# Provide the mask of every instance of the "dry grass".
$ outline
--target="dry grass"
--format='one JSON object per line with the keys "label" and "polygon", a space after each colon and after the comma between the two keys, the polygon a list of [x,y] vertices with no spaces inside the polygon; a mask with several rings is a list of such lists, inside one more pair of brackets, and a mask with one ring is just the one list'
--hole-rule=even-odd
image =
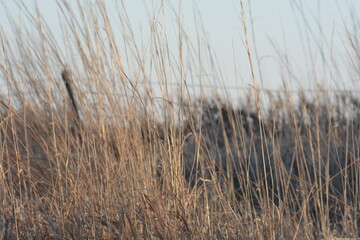
{"label": "dry grass", "polygon": [[[124,41],[117,41],[105,6],[88,4],[77,13],[72,12],[66,3],[58,1],[64,22],[62,39],[54,39],[51,31],[41,19],[40,13],[28,15],[33,31],[14,27],[17,41],[10,41],[1,31],[2,79],[6,85],[0,98],[0,239],[253,239],[312,239],[338,237],[359,237],[360,159],[360,111],[358,98],[349,94],[318,91],[313,97],[301,92],[297,103],[287,90],[277,96],[267,94],[271,104],[266,108],[262,107],[260,93],[256,90],[245,95],[240,106],[236,107],[218,97],[209,99],[201,95],[196,100],[189,94],[186,64],[182,55],[195,56],[192,67],[201,72],[204,67],[199,49],[180,44],[177,53],[171,53],[166,34],[157,29],[156,18],[151,24],[152,29],[147,52],[143,54],[137,45],[125,11],[119,7],[119,20],[122,24]],[[151,78],[160,81],[161,105],[150,87]],[[180,89],[171,89],[171,79],[178,79]],[[179,25],[179,37],[185,39],[185,34]],[[250,47],[247,41],[249,61],[252,66]],[[352,49],[356,51],[356,41],[351,41]],[[246,28],[246,20],[244,15],[243,24]]]}

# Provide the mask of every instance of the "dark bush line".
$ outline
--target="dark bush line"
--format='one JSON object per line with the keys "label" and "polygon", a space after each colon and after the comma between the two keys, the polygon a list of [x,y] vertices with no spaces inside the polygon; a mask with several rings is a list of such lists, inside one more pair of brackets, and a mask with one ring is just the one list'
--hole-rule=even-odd
{"label": "dark bush line", "polygon": [[[315,219],[320,207],[315,202],[319,195],[324,202],[328,202],[330,210],[329,217],[331,222],[338,223],[343,216],[345,208],[351,209],[352,213],[357,216],[358,228],[360,228],[359,208],[357,200],[359,199],[359,190],[360,120],[360,110],[358,102],[353,96],[337,96],[337,99],[341,98],[343,102],[336,102],[333,108],[329,109],[330,102],[320,102],[317,106],[302,96],[301,101],[292,114],[288,108],[284,111],[283,106],[271,106],[269,112],[264,115],[260,122],[256,111],[247,106],[236,109],[226,104],[215,101],[209,101],[201,106],[197,105],[197,110],[192,116],[188,116],[193,126],[183,128],[197,135],[202,134],[201,145],[202,158],[208,158],[206,162],[210,165],[204,168],[211,169],[211,164],[216,162],[214,171],[224,180],[226,186],[233,184],[236,195],[241,199],[248,191],[250,185],[254,205],[260,208],[259,200],[264,198],[266,191],[265,187],[268,187],[269,201],[277,206],[282,202],[291,199],[296,200],[293,205],[289,205],[292,214],[300,214],[301,206],[309,197],[312,214]],[[206,172],[207,176],[202,176],[200,168],[194,168],[196,143],[189,141],[184,149],[185,176],[193,185],[199,182],[199,178],[206,178],[211,176],[210,172]],[[261,191],[255,190],[261,187]],[[261,134],[263,143],[261,145]],[[229,169],[228,163],[232,165]],[[227,178],[233,176],[232,180]]]}
{"label": "dark bush line", "polygon": [[[339,101],[330,108],[330,102],[321,102],[317,105],[303,98],[292,113],[286,104],[276,104],[263,112],[260,121],[256,110],[249,105],[236,108],[216,100],[193,104],[191,111],[186,111],[185,121],[175,129],[169,129],[168,125],[153,120],[145,119],[138,137],[142,139],[144,145],[151,145],[150,151],[157,151],[156,144],[165,148],[170,144],[178,144],[176,136],[183,136],[182,142],[183,174],[189,183],[189,187],[199,186],[206,183],[203,179],[214,179],[222,185],[223,191],[234,195],[239,202],[243,199],[251,200],[253,207],[259,211],[264,210],[264,204],[268,203],[276,207],[283,207],[284,214],[294,215],[300,220],[304,218],[302,208],[306,203],[308,213],[315,225],[320,222],[322,207],[317,201],[322,200],[328,208],[329,220],[336,229],[342,230],[341,220],[350,217],[357,222],[359,234],[359,194],[360,110],[356,100],[350,96],[338,96]],[[7,136],[7,141],[3,140],[2,144],[10,150],[17,148],[13,143],[17,141],[21,147],[19,151],[25,165],[27,155],[41,166],[33,166],[35,175],[39,176],[38,194],[51,192],[48,182],[52,175],[43,171],[50,169],[48,159],[52,159],[52,150],[46,148],[42,141],[52,139],[48,116],[39,109],[31,115],[38,117],[29,118],[25,126],[20,116],[15,123],[7,122],[11,113],[8,109],[2,111],[1,115],[4,126],[1,130],[3,136]],[[108,125],[110,137],[106,139],[96,138],[96,144],[106,146],[113,155],[115,160],[121,157],[121,152],[117,148],[118,144],[114,139],[116,131],[111,131],[112,126]],[[3,161],[5,169],[12,169],[13,182],[21,182],[12,161],[16,160],[15,151],[10,151]],[[64,125],[57,125],[58,131],[65,134],[57,136],[60,142],[71,141],[74,147],[79,143],[77,135],[68,136]],[[157,173],[158,177],[163,178],[162,166],[160,161]],[[84,125],[83,134],[93,131]],[[24,129],[28,129],[28,138],[25,142]],[[18,192],[24,191],[27,187],[20,185]],[[31,143],[26,149],[27,141]],[[346,208],[348,216],[344,216]]]}

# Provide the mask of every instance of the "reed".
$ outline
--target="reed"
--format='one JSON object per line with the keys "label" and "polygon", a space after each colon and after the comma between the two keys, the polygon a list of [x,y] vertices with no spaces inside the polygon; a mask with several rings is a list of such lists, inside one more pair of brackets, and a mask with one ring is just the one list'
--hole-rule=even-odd
{"label": "reed", "polygon": [[[5,84],[0,95],[0,238],[9,239],[40,238],[53,239],[156,239],[310,239],[344,237],[359,237],[360,170],[359,165],[360,109],[358,95],[344,92],[315,91],[312,95],[304,91],[292,95],[286,88],[276,94],[263,92],[258,87],[249,38],[246,43],[254,86],[240,98],[238,106],[218,95],[205,96],[206,90],[204,86],[196,97],[190,93],[188,67],[202,74],[207,62],[212,62],[212,53],[205,42],[195,47],[187,37],[179,20],[179,43],[175,51],[169,42],[167,34],[160,30],[157,19],[150,20],[150,38],[146,49],[138,43],[125,8],[119,3],[118,10],[123,39],[119,39],[104,2],[99,1],[97,5],[78,1],[78,8],[73,9],[64,1],[59,1],[58,6],[64,24],[62,34],[54,33],[42,18],[40,13],[26,8],[26,4],[19,4],[30,23],[25,29],[13,19],[15,42],[1,31],[1,81]],[[354,37],[349,34],[351,49],[359,55]],[[240,5],[243,18],[242,27],[247,27],[244,5]],[[158,83],[157,88],[152,85],[153,80]],[[206,59],[205,49],[210,57]]]}

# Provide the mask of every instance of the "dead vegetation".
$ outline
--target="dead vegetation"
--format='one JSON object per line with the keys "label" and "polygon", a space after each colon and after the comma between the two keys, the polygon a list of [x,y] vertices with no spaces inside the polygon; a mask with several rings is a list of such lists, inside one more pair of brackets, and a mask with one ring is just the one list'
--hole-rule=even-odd
{"label": "dead vegetation", "polygon": [[[150,48],[157,53],[150,56],[150,65],[154,63],[163,96],[159,105],[151,88],[146,84],[139,86],[139,75],[145,81],[151,78],[145,71],[149,63],[142,59],[132,72],[126,68],[112,32],[112,26],[108,20],[105,6],[99,3],[98,7],[88,4],[89,9],[80,11],[80,15],[94,21],[77,23],[69,20],[64,40],[71,43],[65,53],[59,52],[60,47],[51,37],[51,31],[42,23],[40,15],[30,17],[39,32],[40,40],[25,35],[25,31],[15,30],[19,40],[13,44],[1,34],[3,59],[1,63],[2,80],[8,88],[0,97],[0,238],[9,239],[189,239],[310,239],[337,237],[359,237],[360,157],[360,116],[359,99],[351,94],[320,91],[310,96],[299,90],[299,102],[285,90],[277,96],[268,94],[269,103],[266,108],[262,106],[257,91],[245,93],[236,107],[219,97],[193,99],[185,88],[173,95],[163,90],[172,85],[168,81],[173,66],[166,59],[168,55],[159,42],[167,44],[165,36],[153,29]],[[65,3],[58,3],[65,20],[77,18]],[[123,50],[136,52],[137,48],[125,41]],[[40,49],[30,48],[24,39],[41,45]],[[108,37],[104,44],[100,40],[105,33]],[[127,11],[119,10],[120,16],[125,17]],[[90,27],[93,32],[80,32]],[[99,29],[95,22],[101,23],[103,28]],[[136,53],[135,58],[140,61],[140,53]],[[183,68],[177,70],[185,76]]]}

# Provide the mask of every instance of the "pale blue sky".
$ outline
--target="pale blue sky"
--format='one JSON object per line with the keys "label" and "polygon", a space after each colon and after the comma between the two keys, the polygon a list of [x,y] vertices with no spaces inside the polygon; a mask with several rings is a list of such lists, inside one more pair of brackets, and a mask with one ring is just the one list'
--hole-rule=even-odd
{"label": "pale blue sky", "polygon": [[[264,0],[252,0],[250,5],[253,22],[252,26],[249,11],[249,2],[244,0],[252,49],[255,65],[260,66],[255,59],[261,59],[262,79],[256,66],[256,80],[266,88],[277,89],[282,86],[284,78],[288,87],[294,89],[300,85],[306,88],[310,88],[317,82],[328,88],[338,88],[349,87],[353,89],[359,86],[359,76],[349,66],[349,59],[346,51],[349,47],[345,25],[354,35],[353,25],[354,21],[351,17],[351,13],[355,15],[358,31],[360,26],[359,21],[360,1],[356,0],[278,0],[274,1]],[[199,12],[209,41],[218,58],[227,86],[237,86],[246,87],[252,83],[249,70],[249,66],[243,41],[244,38],[239,0],[182,0],[183,24],[185,31],[189,33],[191,39],[196,43],[196,29],[194,21],[194,10]],[[136,37],[147,40],[149,32],[148,11],[152,9],[157,9],[162,1],[158,0],[124,0]],[[56,0],[37,0],[45,20],[54,32],[60,32]],[[177,8],[180,1],[164,1],[165,18],[160,20],[166,22],[169,33],[177,23],[171,8]],[[13,0],[4,0],[3,4],[11,11],[16,20],[26,22]],[[3,9],[0,8],[0,22],[5,35],[9,35],[10,27]],[[255,29],[256,51],[252,39],[251,27]],[[110,8],[110,17],[116,16],[115,8]],[[339,68],[337,74],[333,65]],[[107,3],[110,7],[112,0],[108,0]],[[34,1],[28,1],[29,6]],[[72,4],[76,1],[67,1]],[[290,68],[292,73],[288,74]],[[168,3],[172,2],[173,6]]]}

